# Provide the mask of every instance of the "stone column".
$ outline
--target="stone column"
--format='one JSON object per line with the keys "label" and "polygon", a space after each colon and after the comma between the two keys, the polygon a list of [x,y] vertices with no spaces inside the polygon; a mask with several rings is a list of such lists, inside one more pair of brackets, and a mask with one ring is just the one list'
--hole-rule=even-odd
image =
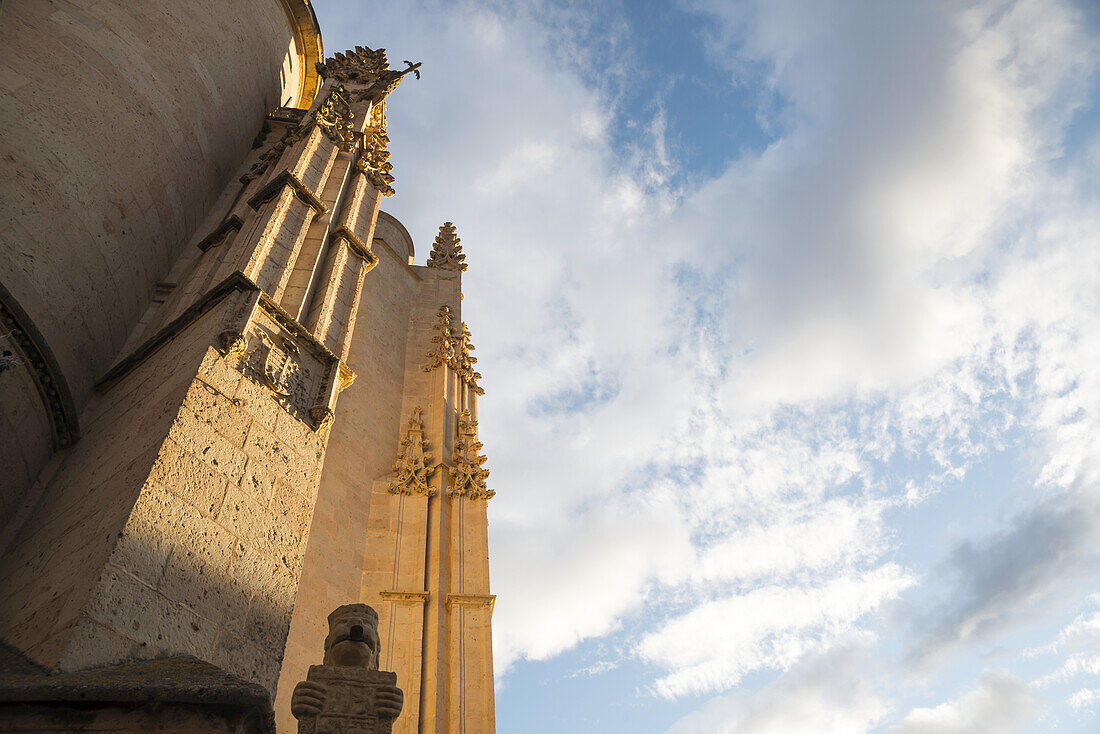
{"label": "stone column", "polygon": [[395,725],[395,731],[410,734],[430,732],[491,732],[495,730],[491,637],[491,615],[494,598],[489,592],[486,502],[494,493],[485,486],[488,475],[477,436],[476,399],[481,394],[468,329],[460,321],[461,273],[466,267],[454,226],[447,222],[441,229],[426,268],[417,268],[422,278],[409,325],[401,445],[391,475],[374,481],[372,488],[370,526],[364,564],[362,598],[379,609],[381,629],[390,630],[391,642],[383,648],[383,663],[399,673],[407,691],[406,711]]}

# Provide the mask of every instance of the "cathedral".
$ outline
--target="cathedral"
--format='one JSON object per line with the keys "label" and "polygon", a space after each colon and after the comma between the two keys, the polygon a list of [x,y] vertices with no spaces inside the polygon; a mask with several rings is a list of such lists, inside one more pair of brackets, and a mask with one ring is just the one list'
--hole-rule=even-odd
{"label": "cathedral", "polygon": [[417,62],[390,63],[384,50],[361,47],[327,56],[309,0],[7,0],[0,8],[0,152],[4,169],[0,249],[0,732],[296,732],[305,682],[328,654],[341,613],[369,617],[371,665],[396,675],[395,733],[495,731],[487,529],[488,473],[478,436],[479,375],[470,331],[462,319],[462,274],[468,267],[457,227],[448,220],[418,256],[406,227],[380,207],[396,190],[385,108],[422,75]]}

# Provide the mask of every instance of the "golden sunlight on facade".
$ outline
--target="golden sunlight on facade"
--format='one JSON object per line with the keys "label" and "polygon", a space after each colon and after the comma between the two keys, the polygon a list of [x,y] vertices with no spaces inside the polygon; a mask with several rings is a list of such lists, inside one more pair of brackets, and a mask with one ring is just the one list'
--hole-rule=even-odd
{"label": "golden sunlight on facade", "polygon": [[491,492],[478,435],[479,377],[461,307],[465,256],[454,224],[441,225],[425,266],[414,265],[413,238],[379,206],[393,192],[385,106],[398,85],[420,75],[419,63],[391,70],[384,51],[360,48],[325,59],[315,16],[306,0],[201,0],[180,4],[28,0],[4,5],[0,18],[0,113],[6,118],[0,149],[5,165],[0,264],[0,519],[0,732],[122,731],[203,732],[493,732],[495,728],[486,509]]}

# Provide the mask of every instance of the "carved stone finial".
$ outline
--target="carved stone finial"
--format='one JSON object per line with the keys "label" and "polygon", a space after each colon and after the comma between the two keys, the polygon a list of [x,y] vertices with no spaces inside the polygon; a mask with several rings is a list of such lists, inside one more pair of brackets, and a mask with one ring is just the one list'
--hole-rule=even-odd
{"label": "carved stone finial", "polygon": [[409,495],[420,494],[430,497],[436,493],[436,489],[430,486],[429,480],[435,468],[430,466],[433,457],[426,451],[427,445],[424,439],[424,432],[420,409],[416,408],[410,418],[406,434],[401,443],[398,457],[393,467],[393,472],[389,480],[388,491],[394,494],[404,494]]}
{"label": "carved stone finial", "polygon": [[435,345],[428,353],[429,362],[423,368],[425,372],[429,372],[440,366],[446,365],[452,368],[460,378],[478,395],[484,394],[484,390],[476,382],[483,376],[472,368],[478,359],[471,354],[475,348],[470,339],[470,333],[465,323],[461,323],[461,328],[456,332],[452,325],[452,319],[449,306],[444,305],[440,309],[435,329],[437,333],[432,340]]}
{"label": "carved stone finial", "polygon": [[483,376],[472,368],[477,361],[477,358],[471,355],[475,348],[470,339],[471,334],[465,322],[462,322],[456,349],[456,359],[457,365],[455,369],[461,379],[477,394],[484,394],[484,390],[476,383]]}
{"label": "carved stone finial", "polygon": [[364,734],[389,734],[403,706],[403,692],[396,686],[397,677],[395,673],[378,670],[380,645],[378,630],[378,616],[374,609],[364,604],[348,604],[337,608],[329,616],[329,633],[326,639],[323,664],[310,667],[305,681],[298,683],[291,697],[291,712],[298,721],[298,734],[312,734],[322,732],[360,732]]}
{"label": "carved stone finial", "polygon": [[421,63],[404,62],[407,67],[400,71],[390,69],[384,48],[375,50],[367,47],[358,46],[353,50],[349,50],[343,53],[337,53],[323,63],[318,62],[315,67],[322,78],[335,80],[342,83],[368,87],[359,93],[358,97],[380,102],[397,87],[405,75],[411,72],[419,79]]}
{"label": "carved stone finial", "polygon": [[384,196],[389,197],[394,195],[395,191],[391,185],[396,180],[391,173],[393,166],[389,161],[390,153],[387,149],[389,139],[383,124],[376,127],[369,127],[364,135],[363,146],[360,156],[356,162],[356,170],[367,177],[371,184]]}
{"label": "carved stone finial", "polygon": [[453,467],[447,467],[452,484],[447,493],[451,496],[464,496],[474,499],[489,499],[495,496],[495,491],[488,489],[486,482],[490,472],[482,466],[487,461],[487,457],[479,453],[483,446],[478,440],[477,421],[473,420],[470,410],[463,410],[458,421],[458,436],[453,449]]}
{"label": "carved stone finial", "polygon": [[457,237],[455,224],[447,221],[439,229],[439,233],[435,239],[431,253],[427,262],[427,266],[442,269],[464,271],[469,267],[465,262],[465,254],[462,253],[461,240]]}

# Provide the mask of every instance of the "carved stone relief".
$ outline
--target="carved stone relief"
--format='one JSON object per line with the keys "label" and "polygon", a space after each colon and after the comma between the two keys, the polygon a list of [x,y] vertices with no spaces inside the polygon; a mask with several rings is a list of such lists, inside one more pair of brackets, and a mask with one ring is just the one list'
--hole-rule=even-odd
{"label": "carved stone relief", "polygon": [[463,410],[458,421],[458,437],[454,445],[452,460],[454,465],[447,469],[452,484],[446,493],[451,496],[464,496],[474,499],[489,499],[495,496],[495,491],[488,489],[486,482],[490,472],[482,465],[487,461],[487,457],[480,454],[483,444],[478,441],[477,421],[473,420],[470,410]]}
{"label": "carved stone relief", "polygon": [[239,368],[247,378],[267,388],[282,408],[299,419],[320,431],[332,424],[334,415],[327,401],[329,382],[333,379],[334,355],[318,354],[317,346],[308,342],[306,338],[289,330],[265,308],[256,311],[252,324],[243,335],[229,329],[219,336],[226,357],[240,354]]}
{"label": "carved stone relief", "polygon": [[427,354],[429,361],[423,368],[426,373],[444,365],[451,367],[463,382],[467,384],[473,392],[479,395],[484,394],[484,390],[476,382],[483,376],[473,368],[478,359],[471,354],[475,348],[470,339],[470,333],[465,323],[460,324],[460,329],[456,331],[452,325],[452,318],[449,306],[444,305],[440,309],[435,327],[436,334],[432,339],[434,346]]}
{"label": "carved stone relief", "polygon": [[400,445],[398,457],[393,466],[393,471],[388,483],[389,493],[411,495],[418,494],[430,497],[436,493],[436,489],[430,486],[429,481],[434,469],[430,464],[433,456],[428,453],[424,433],[421,411],[417,407],[410,418],[405,436]]}

